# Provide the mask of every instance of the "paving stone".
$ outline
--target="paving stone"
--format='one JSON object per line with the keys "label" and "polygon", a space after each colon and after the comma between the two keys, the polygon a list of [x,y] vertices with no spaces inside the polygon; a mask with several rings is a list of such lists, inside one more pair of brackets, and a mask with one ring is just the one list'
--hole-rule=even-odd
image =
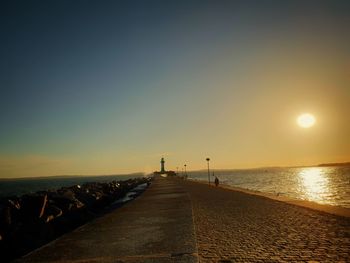
{"label": "paving stone", "polygon": [[189,181],[182,181],[182,186],[188,193],[192,201],[199,257],[201,262],[210,262],[201,257],[204,248],[208,242],[215,246],[210,246],[210,251],[206,250],[206,256],[209,252],[217,262],[222,259],[228,258],[233,262],[336,262],[341,261],[350,262],[350,218],[341,217],[261,197],[238,192]]}

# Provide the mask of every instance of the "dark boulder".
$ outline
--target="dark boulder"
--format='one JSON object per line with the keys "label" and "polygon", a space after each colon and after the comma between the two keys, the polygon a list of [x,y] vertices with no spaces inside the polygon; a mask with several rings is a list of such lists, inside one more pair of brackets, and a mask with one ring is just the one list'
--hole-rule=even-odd
{"label": "dark boulder", "polygon": [[21,215],[24,220],[29,220],[29,221],[37,219],[42,217],[44,214],[48,199],[46,194],[44,195],[40,195],[34,194],[32,195],[26,195],[22,196],[21,201],[21,210],[20,208]]}
{"label": "dark boulder", "polygon": [[[134,188],[142,184],[149,184],[150,180],[145,178],[138,178],[125,181],[114,181],[107,183],[102,183],[92,182],[81,185],[74,185],[70,187],[63,187],[57,190],[41,191],[34,194],[23,195],[21,198],[13,197],[8,197],[0,200],[0,248],[1,262],[6,262],[14,258],[22,255],[54,239],[61,235],[70,231],[94,218],[122,205],[141,193],[145,188]],[[127,201],[120,202],[114,205],[117,200],[121,200],[126,196]]]}
{"label": "dark boulder", "polygon": [[53,204],[49,204],[45,211],[45,216],[46,220],[44,221],[49,222],[58,217],[63,215],[63,211],[58,207]]}

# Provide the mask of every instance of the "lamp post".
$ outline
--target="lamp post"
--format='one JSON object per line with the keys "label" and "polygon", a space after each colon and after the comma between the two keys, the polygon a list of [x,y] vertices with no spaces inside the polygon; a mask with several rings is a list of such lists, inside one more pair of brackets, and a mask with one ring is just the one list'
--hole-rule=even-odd
{"label": "lamp post", "polygon": [[210,158],[206,158],[208,170],[208,182],[210,186],[210,175],[209,164]]}
{"label": "lamp post", "polygon": [[184,164],[185,172],[185,176],[187,176],[186,166],[188,165]]}

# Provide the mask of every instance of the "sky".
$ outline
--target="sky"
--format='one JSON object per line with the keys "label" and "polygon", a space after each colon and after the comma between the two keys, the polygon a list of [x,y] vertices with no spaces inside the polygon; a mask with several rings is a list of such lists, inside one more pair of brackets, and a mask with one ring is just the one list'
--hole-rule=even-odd
{"label": "sky", "polygon": [[[0,177],[22,177],[76,174],[87,175],[159,171],[160,158],[165,157],[166,169],[179,170],[186,164],[188,170],[206,169],[206,157],[210,157],[211,168],[222,169],[273,166],[291,166],[350,161],[350,33],[350,5],[348,1],[252,1],[88,1],[31,1],[5,0],[0,3]],[[309,129],[300,128],[295,120],[303,112],[314,114],[317,123]]]}

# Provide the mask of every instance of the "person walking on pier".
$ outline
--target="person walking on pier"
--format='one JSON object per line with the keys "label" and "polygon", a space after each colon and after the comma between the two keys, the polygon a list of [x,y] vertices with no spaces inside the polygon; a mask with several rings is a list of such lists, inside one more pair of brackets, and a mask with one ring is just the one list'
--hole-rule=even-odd
{"label": "person walking on pier", "polygon": [[215,181],[215,185],[217,188],[219,184],[219,180],[217,176],[215,176],[215,180],[214,183]]}

